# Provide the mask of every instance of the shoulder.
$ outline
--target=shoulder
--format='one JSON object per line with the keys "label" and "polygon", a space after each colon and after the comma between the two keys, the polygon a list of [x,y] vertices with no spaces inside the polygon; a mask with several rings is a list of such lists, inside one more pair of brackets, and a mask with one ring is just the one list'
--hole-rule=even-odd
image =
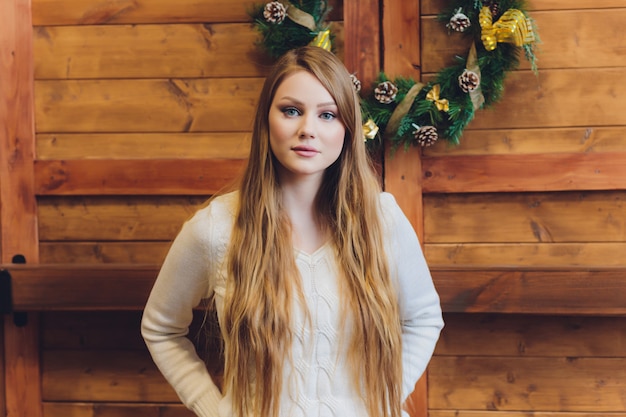
{"label": "shoulder", "polygon": [[226,222],[233,219],[235,215],[237,202],[237,192],[233,192],[222,195],[212,198],[206,205],[195,212],[189,222],[198,225],[206,225],[207,223],[211,223],[223,221]]}
{"label": "shoulder", "polygon": [[236,211],[237,199],[237,192],[232,192],[211,199],[205,206],[196,211],[192,217],[187,221],[183,227],[183,231],[194,235],[196,240],[205,244],[215,244],[217,240],[222,240],[227,239],[230,234]]}
{"label": "shoulder", "polygon": [[400,218],[404,217],[404,215],[394,196],[390,193],[386,192],[381,192],[379,197],[381,214],[384,222],[392,224],[394,223]]}

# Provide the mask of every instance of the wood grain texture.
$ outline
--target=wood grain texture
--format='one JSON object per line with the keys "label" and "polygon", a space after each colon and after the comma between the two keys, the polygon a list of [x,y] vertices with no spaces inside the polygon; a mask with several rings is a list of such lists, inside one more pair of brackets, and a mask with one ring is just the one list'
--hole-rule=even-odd
{"label": "wood grain texture", "polygon": [[66,132],[87,133],[108,132],[238,132],[250,130],[262,82],[261,78],[221,78],[217,79],[172,79],[164,80],[148,79],[126,80],[91,80],[35,81],[35,111],[36,129],[38,133],[57,133]]}
{"label": "wood grain texture", "polygon": [[429,402],[434,409],[458,409],[488,412],[496,411],[542,410],[544,412],[582,412],[609,413],[623,409],[623,394],[626,389],[626,358],[525,358],[480,356],[478,357],[435,357],[431,360],[429,379],[430,383]]}
{"label": "wood grain texture", "polygon": [[[615,126],[623,126],[626,122],[626,116],[618,110],[623,107],[626,99],[626,84],[622,83],[623,67],[610,68],[550,69],[540,70],[537,76],[531,70],[521,70],[508,73],[504,85],[504,97],[491,108],[480,110],[466,129],[502,129],[582,127],[587,128]],[[424,80],[430,81],[433,75],[424,75]],[[584,97],[584,105],[581,105],[581,97]]]}
{"label": "wood grain texture", "polygon": [[[420,78],[421,55],[420,42],[420,1],[383,0],[382,5],[383,9],[382,18],[382,71],[390,77],[402,76],[409,78]],[[384,173],[383,182],[385,191],[392,193],[422,242],[424,233],[421,179],[421,168],[419,151],[414,149],[406,153],[390,156],[390,150],[386,149],[383,154]],[[414,390],[404,404],[405,410],[413,417],[426,417],[428,413],[428,395],[427,372],[417,382]]]}
{"label": "wood grain texture", "polygon": [[43,351],[42,385],[44,401],[77,402],[116,402],[179,403],[177,395],[161,374],[147,351],[103,350],[87,351],[73,350]]}
{"label": "wood grain texture", "polygon": [[[624,7],[622,0],[573,0],[564,2],[560,0],[529,0],[526,9],[531,12],[540,11],[563,10],[594,9],[609,9]],[[450,2],[447,0],[421,0],[422,15],[435,15],[441,12],[442,9],[449,6]]]}
{"label": "wood grain texture", "polygon": [[207,160],[181,160],[169,159],[167,160],[78,160],[56,161],[37,161],[35,165],[35,192],[39,195],[200,195],[204,196],[213,194],[231,185],[244,168],[245,160],[227,160],[223,159]]}
{"label": "wood grain texture", "polygon": [[562,268],[496,267],[477,268],[463,267],[431,267],[431,274],[441,298],[442,309],[447,312],[478,313],[482,312],[568,315],[626,315],[626,306],[623,301],[626,297],[626,267],[604,268],[587,268],[583,267],[567,269]]}
{"label": "wood grain texture", "polygon": [[[495,267],[434,267],[430,269],[445,312],[550,314],[563,315],[626,315],[626,307],[623,302],[626,296],[626,267],[601,268]],[[15,308],[23,310],[132,310],[143,308],[152,285],[159,269],[158,265],[106,265],[64,265],[4,266],[13,278],[13,293]]]}
{"label": "wood grain texture", "polygon": [[167,196],[129,196],[121,199],[117,196],[68,197],[39,198],[40,242],[86,242],[93,241],[105,243],[124,242],[171,242],[178,233],[183,223],[190,218],[206,201],[207,197]]}
{"label": "wood grain texture", "polygon": [[458,156],[423,158],[422,162],[424,175],[423,182],[423,189],[426,193],[512,192],[553,191],[592,190],[626,190],[626,152],[608,154],[600,153],[592,153],[513,155]]}
{"label": "wood grain texture", "polygon": [[[139,330],[143,311],[49,311],[41,314],[41,350],[122,350],[145,351],[146,346]],[[203,357],[208,352],[220,352],[220,331],[213,321],[217,319],[215,310],[207,311],[201,309],[195,309],[188,336]]]}
{"label": "wood grain texture", "polygon": [[[541,40],[537,48],[536,57],[540,72],[549,69],[603,68],[622,67],[626,64],[626,59],[623,52],[626,47],[626,38],[619,36],[606,36],[606,28],[619,26],[626,17],[626,8],[619,9],[569,10],[534,11],[531,16],[535,20]],[[455,32],[449,33],[444,24],[432,16],[422,19],[423,30],[429,40],[423,44],[423,63],[422,72],[427,73],[434,73],[447,66],[454,64],[456,56],[467,56],[471,39]],[[530,69],[530,63],[521,55],[519,69]]]}
{"label": "wood grain texture", "polygon": [[195,417],[194,413],[181,404],[165,403],[148,404],[144,403],[97,403],[87,404],[83,402],[71,402],[67,403],[51,402],[43,402],[44,417],[152,417]]}
{"label": "wood grain texture", "polygon": [[544,357],[609,358],[623,356],[623,343],[626,339],[626,317],[598,317],[501,314],[475,314],[447,313],[444,318],[446,324],[436,347],[435,356],[447,356]]}
{"label": "wood grain texture", "polygon": [[[626,417],[626,413],[622,412],[611,412],[610,414],[593,412],[569,412],[565,413],[559,412],[554,412],[534,411],[530,414],[526,411],[521,412],[515,411],[499,411],[489,410],[488,412],[490,417],[529,417],[529,414],[533,417]],[[485,417],[485,411],[464,410],[460,410],[429,410],[429,417]]]}
{"label": "wood grain texture", "polygon": [[[36,26],[59,25],[134,24],[198,22],[218,22],[222,23],[235,22],[252,22],[248,12],[259,3],[252,0],[212,0],[208,3],[195,0],[179,0],[175,2],[166,0],[33,0],[33,22]],[[329,0],[329,4],[332,8],[329,20],[341,20],[343,13],[343,2],[336,0]]]}
{"label": "wood grain texture", "polygon": [[0,9],[0,81],[0,137],[0,198],[2,208],[0,212],[0,253],[3,262],[10,262],[13,256],[20,254],[24,255],[28,262],[37,262],[37,253],[36,248],[37,236],[36,201],[32,192],[33,186],[33,174],[32,170],[35,148],[34,115],[33,108],[33,82],[32,41],[30,0],[11,0],[2,2]]}
{"label": "wood grain texture", "polygon": [[358,1],[344,2],[343,10],[344,14],[344,62],[348,70],[359,78],[365,88],[373,83],[381,67],[380,62],[381,58],[380,51],[380,33],[378,29],[380,22],[380,9],[378,0],[362,0]]}
{"label": "wood grain texture", "polygon": [[243,159],[248,157],[251,137],[251,132],[207,132],[205,133],[128,133],[40,134],[36,136],[36,152],[38,160],[95,159]]}
{"label": "wood grain texture", "polygon": [[50,265],[44,267],[40,266],[12,266],[9,270],[12,277],[12,292],[14,308],[19,311],[72,310],[135,310],[144,307],[158,271],[158,267],[151,265],[106,265],[83,267],[79,265]]}
{"label": "wood grain texture", "polygon": [[[43,352],[43,395],[44,401],[96,403],[101,402],[110,403],[129,402],[160,403],[181,403],[175,392],[159,372],[148,351],[102,350],[65,350],[59,351],[51,350]],[[221,387],[222,379],[219,369],[219,356],[212,351],[207,358],[203,358],[217,385]]]}
{"label": "wood grain texture", "polygon": [[626,143],[623,139],[626,135],[626,126],[607,127],[550,128],[518,129],[495,129],[465,130],[461,139],[461,143],[457,146],[441,141],[423,150],[425,157],[464,155],[505,155],[509,154],[522,155],[561,153],[569,154],[574,153],[621,153],[626,151]]}
{"label": "wood grain texture", "polygon": [[425,207],[426,243],[529,243],[533,242],[578,243],[624,242],[626,238],[626,225],[623,220],[626,216],[626,193],[622,191],[605,191],[599,192],[523,193],[455,194],[428,195],[425,199]]}
{"label": "wood grain texture", "polygon": [[262,77],[269,67],[271,61],[263,56],[255,44],[259,33],[247,23],[233,24],[197,24],[80,26],[40,27],[34,29],[35,79],[94,79],[141,78]]}
{"label": "wood grain texture", "polygon": [[550,242],[546,243],[458,243],[426,244],[424,251],[426,258],[430,266],[461,265],[485,266],[494,265],[513,266],[517,265],[535,267],[539,266],[558,267],[580,266],[599,267],[626,266],[626,242],[583,242],[561,243]]}
{"label": "wood grain texture", "polygon": [[[32,169],[35,147],[33,99],[32,25],[31,0],[5,0],[0,3],[0,240],[0,262],[12,262],[13,256],[22,255],[29,262],[38,263],[36,202],[33,190],[33,174]],[[4,322],[0,339],[3,344],[0,371],[4,377],[0,379],[0,413],[10,416],[41,417],[40,368],[38,346],[38,316],[30,313],[27,326],[18,327],[10,314],[1,318]]]}
{"label": "wood grain texture", "polygon": [[160,265],[163,261],[171,243],[170,241],[159,242],[151,241],[116,242],[96,241],[68,242],[58,241],[40,242],[40,262],[48,264],[70,263],[87,264],[155,264]]}

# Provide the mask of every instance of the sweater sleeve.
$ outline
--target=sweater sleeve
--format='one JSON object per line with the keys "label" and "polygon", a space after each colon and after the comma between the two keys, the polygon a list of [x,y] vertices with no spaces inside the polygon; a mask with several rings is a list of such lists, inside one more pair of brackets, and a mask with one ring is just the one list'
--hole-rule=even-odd
{"label": "sweater sleeve", "polygon": [[212,379],[202,359],[199,358],[194,346],[187,336],[189,332],[189,326],[193,318],[193,309],[199,305],[202,299],[211,295],[215,282],[213,248],[214,244],[211,240],[212,223],[217,219],[211,219],[209,207],[197,212],[192,219],[185,223],[172,244],[156,280],[144,310],[141,325],[142,335],[156,365],[184,404],[200,417],[214,417],[218,415],[218,407],[222,394]]}
{"label": "sweater sleeve", "polygon": [[403,380],[402,395],[403,401],[413,392],[416,383],[425,370],[432,356],[443,325],[442,313],[438,294],[434,286],[431,275],[416,234],[412,226],[391,194],[383,193],[381,199],[389,241],[388,246],[391,271],[395,276],[397,281],[398,297],[402,329],[402,346]]}

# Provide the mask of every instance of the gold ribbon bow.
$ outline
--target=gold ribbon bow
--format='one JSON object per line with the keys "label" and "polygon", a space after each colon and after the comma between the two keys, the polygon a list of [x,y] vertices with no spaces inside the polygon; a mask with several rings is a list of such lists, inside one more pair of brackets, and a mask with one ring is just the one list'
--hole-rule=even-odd
{"label": "gold ribbon bow", "polygon": [[373,119],[368,119],[366,123],[363,126],[364,138],[365,136],[365,141],[369,140],[373,140],[376,136],[379,130],[379,128],[376,124]]}
{"label": "gold ribbon bow", "polygon": [[494,24],[491,10],[487,7],[483,7],[479,14],[479,21],[481,28],[481,38],[486,50],[493,51],[496,47],[498,43],[511,43],[518,46],[534,42],[535,39],[531,20],[525,16],[523,12],[517,9],[508,9]]}
{"label": "gold ribbon bow", "polygon": [[331,30],[327,29],[317,33],[316,37],[310,42],[310,45],[320,47],[328,51],[331,51],[332,47],[330,39],[330,31]]}
{"label": "gold ribbon bow", "polygon": [[316,31],[316,25],[314,17],[310,14],[300,9],[293,5],[290,1],[286,0],[278,0],[285,8],[287,17],[296,23],[309,29],[312,31]]}
{"label": "gold ribbon bow", "polygon": [[443,99],[439,98],[440,92],[440,86],[441,85],[437,84],[432,87],[432,89],[427,93],[426,98],[428,100],[434,102],[438,110],[447,112],[449,109],[449,103],[447,99]]}

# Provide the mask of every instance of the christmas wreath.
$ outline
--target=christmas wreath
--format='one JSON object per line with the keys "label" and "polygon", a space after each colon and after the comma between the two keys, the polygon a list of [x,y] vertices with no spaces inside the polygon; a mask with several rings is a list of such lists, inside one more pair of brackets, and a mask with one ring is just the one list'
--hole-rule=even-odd
{"label": "christmas wreath", "polygon": [[[531,68],[536,72],[535,47],[538,41],[535,24],[523,8],[523,2],[514,0],[457,0],[451,2],[450,7],[438,15],[438,20],[445,23],[450,35],[468,36],[473,39],[466,57],[456,56],[454,64],[439,71],[431,82],[425,84],[406,78],[389,79],[384,73],[380,74],[370,95],[363,99],[361,104],[365,119],[389,141],[394,149],[401,145],[406,148],[412,145],[429,146],[441,138],[458,145],[464,129],[473,118],[477,110],[490,106],[500,100],[503,94],[506,73],[518,67],[521,50],[531,64]],[[370,134],[369,146],[375,147],[380,144],[381,134]]]}
{"label": "christmas wreath", "polygon": [[[406,148],[412,145],[429,146],[441,138],[458,145],[463,131],[479,109],[491,106],[503,96],[506,73],[518,67],[521,50],[536,73],[535,47],[539,39],[535,25],[524,9],[524,2],[520,0],[452,0],[448,8],[438,15],[438,20],[444,23],[451,35],[470,37],[472,41],[467,56],[455,56],[455,64],[440,70],[431,82],[425,84],[408,78],[389,79],[384,73],[380,73],[370,94],[360,100],[364,121],[365,139],[370,149],[377,149],[384,138],[390,141],[393,150],[402,145]],[[316,45],[332,51],[332,34],[325,20],[329,10],[326,1],[299,1],[275,0],[258,6],[250,13],[256,28],[262,35],[259,45],[274,59],[291,49],[309,44]],[[352,78],[357,93],[361,92],[361,83],[354,74]]]}
{"label": "christmas wreath", "polygon": [[278,58],[290,49],[311,44],[321,47],[329,51],[333,51],[332,42],[333,36],[325,19],[330,11],[326,1],[298,1],[294,3],[287,0],[268,1],[265,5],[257,5],[249,14],[254,20],[255,27],[262,35],[259,44],[271,58]]}

